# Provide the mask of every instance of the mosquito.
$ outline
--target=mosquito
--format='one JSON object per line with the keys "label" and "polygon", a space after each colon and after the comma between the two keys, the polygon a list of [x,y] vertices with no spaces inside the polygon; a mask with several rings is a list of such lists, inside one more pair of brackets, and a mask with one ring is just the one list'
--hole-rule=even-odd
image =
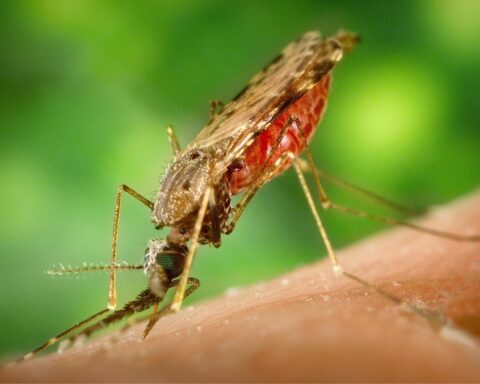
{"label": "mosquito", "polygon": [[[314,180],[321,209],[330,209],[393,225],[402,225],[428,234],[459,241],[479,241],[480,237],[449,233],[384,216],[379,216],[338,204],[330,200],[322,184],[322,178],[359,193],[393,209],[405,211],[401,206],[320,170],[315,166],[309,144],[324,113],[332,77],[332,70],[341,59],[357,45],[359,39],[356,34],[341,31],[326,39],[316,31],[306,33],[288,46],[268,65],[259,73],[226,106],[216,101],[211,103],[210,121],[187,147],[182,149],[172,127],[166,128],[175,159],[166,171],[154,202],[126,185],[120,185],[117,192],[114,212],[112,248],[110,264],[103,266],[60,269],[53,273],[78,272],[101,269],[110,273],[107,307],[52,338],[25,356],[26,360],[69,335],[70,341],[85,337],[115,322],[152,307],[143,336],[146,337],[157,321],[162,317],[180,310],[183,300],[199,287],[199,281],[189,275],[199,245],[210,244],[216,247],[221,245],[222,235],[231,233],[251,200],[262,186],[292,166],[297,175],[336,276],[343,276],[397,304],[404,306],[435,323],[441,323],[445,321],[440,315],[410,303],[380,288],[376,285],[344,269],[337,258],[319,214],[315,200],[304,174],[309,172]],[[170,228],[166,238],[149,240],[142,265],[126,265],[117,262],[117,243],[122,197],[125,192],[149,208],[155,229]],[[116,271],[128,269],[144,269],[149,286],[120,310],[116,310]],[[159,306],[170,288],[176,288],[173,300],[159,310]],[[241,194],[239,202],[232,207],[231,196]]]}

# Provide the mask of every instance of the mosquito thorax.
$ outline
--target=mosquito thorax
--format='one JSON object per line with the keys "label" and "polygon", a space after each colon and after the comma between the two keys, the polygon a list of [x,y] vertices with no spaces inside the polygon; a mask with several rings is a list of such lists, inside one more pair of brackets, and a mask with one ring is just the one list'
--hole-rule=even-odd
{"label": "mosquito thorax", "polygon": [[188,248],[184,245],[176,244],[170,242],[166,240],[154,239],[149,241],[144,258],[144,271],[147,276],[150,290],[159,297],[163,298],[170,286],[171,281],[180,275],[183,271],[185,258],[188,252]]}
{"label": "mosquito thorax", "polygon": [[204,191],[207,185],[210,181],[211,169],[213,162],[213,156],[207,152],[197,149],[193,149],[187,151],[179,156],[168,168],[162,181],[157,194],[152,219],[157,228],[161,228],[165,226],[171,227],[181,223],[192,216],[198,208]]}

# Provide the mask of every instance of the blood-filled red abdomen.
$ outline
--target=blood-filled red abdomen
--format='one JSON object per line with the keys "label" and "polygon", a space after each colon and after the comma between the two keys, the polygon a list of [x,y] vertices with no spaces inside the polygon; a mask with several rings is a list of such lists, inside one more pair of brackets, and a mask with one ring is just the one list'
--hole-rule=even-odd
{"label": "blood-filled red abdomen", "polygon": [[[275,143],[276,139],[290,116],[295,116],[300,123],[303,134],[308,144],[309,143],[322,116],[325,109],[331,78],[330,74],[323,78],[310,90],[278,116],[278,118],[263,132],[259,135],[249,147],[245,150],[243,160],[231,169],[230,188],[233,195],[241,192],[253,184],[257,175],[261,170],[267,159]],[[297,125],[294,122],[287,130],[279,146],[272,157],[267,168],[270,168],[281,155],[289,151],[298,156],[303,150],[305,146],[305,141]],[[291,164],[291,160],[286,160],[283,166],[272,175],[272,178],[286,170]]]}

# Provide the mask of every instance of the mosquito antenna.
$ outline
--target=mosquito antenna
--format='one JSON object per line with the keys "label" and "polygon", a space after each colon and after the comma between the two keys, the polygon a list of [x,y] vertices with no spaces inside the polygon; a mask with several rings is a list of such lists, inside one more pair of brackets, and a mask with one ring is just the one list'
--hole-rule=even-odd
{"label": "mosquito antenna", "polygon": [[[85,263],[79,267],[65,266],[59,263],[60,264],[53,265],[53,268],[46,271],[47,274],[59,276],[60,275],[75,274],[83,272],[91,272],[102,271],[111,272],[111,265],[90,263],[90,264]],[[126,270],[140,270],[144,268],[144,264],[139,264],[131,265],[126,262],[123,262],[115,264],[115,270],[125,271]]]}

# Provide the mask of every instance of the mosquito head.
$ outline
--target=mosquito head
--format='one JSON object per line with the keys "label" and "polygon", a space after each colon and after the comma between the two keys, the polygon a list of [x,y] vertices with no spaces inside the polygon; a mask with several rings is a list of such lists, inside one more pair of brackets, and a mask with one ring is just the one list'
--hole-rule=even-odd
{"label": "mosquito head", "polygon": [[144,262],[144,271],[147,276],[150,290],[159,297],[163,298],[170,286],[170,282],[182,273],[184,266],[185,257],[188,252],[188,248],[184,245],[174,244],[165,240],[160,240],[154,239],[149,241],[148,246],[146,250]]}
{"label": "mosquito head", "polygon": [[152,219],[157,228],[161,228],[165,226],[174,226],[184,221],[192,216],[199,207],[202,196],[210,179],[210,171],[212,163],[212,156],[208,153],[197,149],[193,149],[182,154],[167,170],[161,184],[157,195]]}

